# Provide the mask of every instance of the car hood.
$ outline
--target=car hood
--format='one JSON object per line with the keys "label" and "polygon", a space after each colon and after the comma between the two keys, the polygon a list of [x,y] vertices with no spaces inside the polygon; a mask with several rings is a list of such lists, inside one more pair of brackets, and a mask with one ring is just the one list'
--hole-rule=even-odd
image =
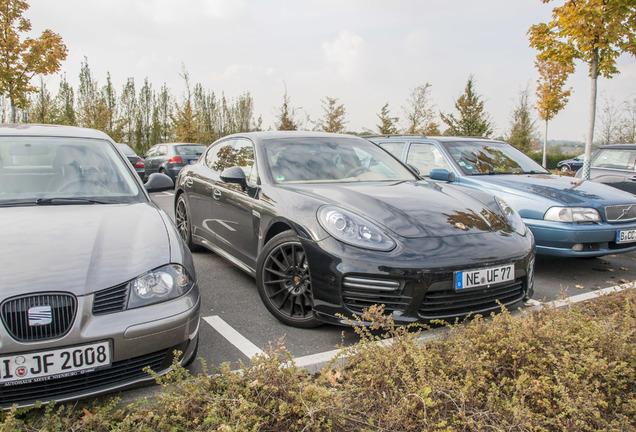
{"label": "car hood", "polygon": [[165,223],[157,208],[147,202],[138,204],[35,206],[3,208],[0,212],[0,236],[2,243],[0,250],[0,288],[4,297],[38,291],[65,291],[81,295],[124,283],[150,270],[170,262],[170,244]]}
{"label": "car hood", "polygon": [[[360,215],[377,222],[401,237],[412,238],[497,232],[509,235],[513,230],[490,195],[475,193],[471,196],[456,187],[422,181],[418,182],[373,183],[358,183],[318,185],[288,186],[286,187],[320,202],[336,205],[350,210]],[[490,201],[490,205],[483,204]]]}
{"label": "car hood", "polygon": [[499,195],[504,199],[523,216],[528,216],[523,213],[531,210],[538,211],[542,215],[549,207],[557,205],[579,207],[577,206],[592,207],[601,210],[608,205],[632,203],[636,202],[635,198],[627,193],[605,185],[571,177],[550,175],[490,175],[486,176],[467,176],[460,179],[461,184]]}

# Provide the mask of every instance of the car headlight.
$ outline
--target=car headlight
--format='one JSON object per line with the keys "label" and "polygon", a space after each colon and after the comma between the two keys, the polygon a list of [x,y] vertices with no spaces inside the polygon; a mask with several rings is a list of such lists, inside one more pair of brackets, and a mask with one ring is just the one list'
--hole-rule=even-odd
{"label": "car headlight", "polygon": [[134,279],[130,284],[130,292],[129,296],[128,309],[136,308],[162,302],[179,297],[186,293],[192,288],[194,281],[182,266],[174,264],[170,264],[149,272]]}
{"label": "car headlight", "polygon": [[495,195],[495,199],[502,211],[506,216],[508,221],[516,232],[521,235],[525,235],[527,231],[527,228],[520,215],[502,199],[496,196]]}
{"label": "car headlight", "polygon": [[576,207],[552,207],[544,214],[544,220],[551,221],[571,223],[577,222],[578,223],[590,223],[601,222],[601,217],[598,211],[594,208]]}
{"label": "car headlight", "polygon": [[318,219],[323,228],[331,235],[335,238],[345,243],[362,248],[384,251],[388,251],[395,248],[396,242],[375,224],[365,218],[346,210],[336,207],[327,206],[320,209],[318,213]]}

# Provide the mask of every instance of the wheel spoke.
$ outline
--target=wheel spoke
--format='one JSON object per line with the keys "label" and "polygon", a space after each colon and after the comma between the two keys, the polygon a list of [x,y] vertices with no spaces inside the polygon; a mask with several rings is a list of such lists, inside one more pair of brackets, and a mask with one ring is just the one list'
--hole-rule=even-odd
{"label": "wheel spoke", "polygon": [[278,309],[282,311],[283,308],[287,302],[287,300],[290,296],[291,294],[290,292],[286,290],[285,294],[281,303],[278,307]]}

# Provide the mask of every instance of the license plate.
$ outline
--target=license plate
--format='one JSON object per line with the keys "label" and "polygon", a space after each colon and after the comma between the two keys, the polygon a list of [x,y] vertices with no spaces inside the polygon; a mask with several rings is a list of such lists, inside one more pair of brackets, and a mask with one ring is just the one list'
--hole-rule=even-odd
{"label": "license plate", "polygon": [[621,230],[617,231],[616,239],[616,243],[629,243],[636,242],[636,229],[631,229],[633,230]]}
{"label": "license plate", "polygon": [[110,344],[106,342],[99,342],[93,344],[60,348],[62,349],[17,354],[0,357],[0,386],[8,386],[20,383],[42,381],[85,373],[100,368],[110,366],[111,362]]}
{"label": "license plate", "polygon": [[456,290],[460,290],[470,288],[483,287],[487,287],[491,285],[498,284],[514,280],[515,278],[515,267],[513,263],[509,265],[497,266],[485,268],[470,270],[455,272],[455,286]]}

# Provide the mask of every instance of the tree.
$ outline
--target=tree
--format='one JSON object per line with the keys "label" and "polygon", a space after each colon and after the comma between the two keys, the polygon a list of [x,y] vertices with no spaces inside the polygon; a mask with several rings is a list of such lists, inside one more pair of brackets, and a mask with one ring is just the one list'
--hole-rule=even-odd
{"label": "tree", "polygon": [[338,98],[325,97],[325,98],[321,100],[324,113],[324,117],[318,121],[318,129],[326,132],[341,133],[345,132],[346,117],[346,110],[343,104],[338,104]]}
{"label": "tree", "polygon": [[411,92],[409,99],[407,99],[407,106],[402,108],[406,120],[405,133],[412,134],[440,135],[439,124],[434,121],[435,117],[432,103],[430,99],[430,91],[431,85],[428,82],[424,85],[415,87]]}
{"label": "tree", "polygon": [[[530,46],[540,51],[536,57],[540,60],[553,60],[572,65],[576,59],[587,64],[591,84],[588,129],[585,150],[585,159],[583,167],[583,179],[590,179],[590,159],[594,134],[597,93],[597,81],[599,75],[610,78],[619,72],[616,66],[616,59],[624,52],[636,56],[636,8],[633,0],[570,0],[552,10],[552,22],[533,25],[529,30]],[[554,0],[541,0],[547,3]]]}
{"label": "tree", "polygon": [[280,131],[293,131],[298,130],[298,125],[295,120],[296,113],[294,108],[290,106],[290,99],[288,95],[286,85],[283,99],[283,103],[279,110],[279,113],[276,118],[278,120],[275,125],[276,129]]}
{"label": "tree", "polygon": [[[123,140],[132,147],[135,148],[135,125],[138,107],[134,78],[128,78],[128,79],[122,90],[120,101],[120,120],[123,137]],[[144,150],[146,149],[137,149],[137,151]]]}
{"label": "tree", "polygon": [[68,84],[65,73],[60,82],[57,95],[55,99],[56,113],[52,123],[64,125],[76,125],[75,100],[73,88]]}
{"label": "tree", "polygon": [[600,145],[605,145],[619,143],[621,131],[620,129],[621,125],[621,106],[616,104],[613,98],[604,97],[599,118],[600,134],[598,141]]}
{"label": "tree", "polygon": [[525,90],[520,91],[519,95],[519,99],[513,112],[510,133],[507,141],[514,146],[525,153],[529,153],[532,147],[532,141],[536,134],[535,120],[533,119],[529,101],[529,91],[527,86]]}
{"label": "tree", "polygon": [[540,118],[545,121],[545,127],[542,166],[546,168],[548,129],[549,122],[567,103],[572,89],[564,89],[565,83],[569,75],[573,70],[573,65],[570,63],[564,63],[552,60],[537,60],[535,64],[540,75],[536,92],[538,100],[535,107]]}
{"label": "tree", "polygon": [[91,71],[86,58],[82,64],[79,77],[80,81],[78,92],[77,107],[77,121],[79,126],[91,128],[106,131],[108,127],[109,116],[106,99],[99,87],[97,81],[94,77]]}
{"label": "tree", "polygon": [[463,94],[459,97],[455,103],[455,107],[460,115],[456,118],[453,114],[447,115],[441,113],[441,118],[449,127],[444,134],[448,135],[489,137],[492,133],[492,124],[488,116],[484,111],[484,103],[479,95],[475,93],[475,85],[473,76],[471,75],[468,80]]}
{"label": "tree", "polygon": [[395,124],[400,120],[396,117],[390,117],[390,111],[388,101],[382,108],[381,112],[378,116],[381,122],[377,127],[380,134],[388,135],[391,134],[397,134],[398,132]]}
{"label": "tree", "polygon": [[53,123],[57,113],[55,101],[51,94],[46,87],[44,80],[40,77],[40,84],[34,101],[32,104],[33,108],[29,111],[29,121],[33,123]]}
{"label": "tree", "polygon": [[25,0],[0,0],[0,64],[0,95],[6,95],[10,103],[10,121],[15,123],[16,115],[15,108],[25,108],[28,102],[28,94],[38,90],[29,83],[35,74],[47,75],[57,72],[67,55],[67,49],[59,35],[47,29],[37,39],[27,38],[20,40],[20,33],[28,33],[31,29],[31,22],[21,15],[30,7]]}
{"label": "tree", "polygon": [[106,132],[111,138],[117,142],[120,142],[123,135],[118,120],[118,100],[115,88],[112,83],[110,74],[108,71],[107,76],[106,84],[102,89],[103,101],[104,99],[105,117],[106,123],[104,132]]}
{"label": "tree", "polygon": [[621,122],[620,129],[619,142],[624,143],[636,143],[636,99],[629,101],[625,101],[624,106],[624,114]]}
{"label": "tree", "polygon": [[186,71],[184,66],[181,76],[184,79],[186,92],[183,98],[182,104],[176,104],[175,112],[172,117],[173,128],[175,137],[178,142],[191,142],[189,143],[199,142],[199,127],[197,114],[193,106],[188,72]]}

